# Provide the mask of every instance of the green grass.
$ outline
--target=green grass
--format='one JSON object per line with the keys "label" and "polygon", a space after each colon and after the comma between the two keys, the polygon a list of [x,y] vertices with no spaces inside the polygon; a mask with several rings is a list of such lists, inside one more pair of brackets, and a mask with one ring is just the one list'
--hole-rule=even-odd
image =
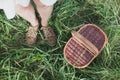
{"label": "green grass", "polygon": [[[26,30],[29,24],[24,20],[18,16],[11,20],[7,20],[2,10],[0,12],[0,80],[81,80],[120,80],[120,0],[59,0],[55,6],[54,11],[50,20],[49,19],[49,23],[54,29],[58,37],[57,45],[53,47],[48,46],[45,42],[41,33],[41,31],[37,32],[39,37],[37,43],[33,46],[28,46],[25,41],[25,36]],[[81,69],[77,69],[69,65],[65,60],[63,56],[63,50],[64,46],[67,41],[71,36],[71,31],[74,30],[78,30],[84,23],[91,23],[95,24],[99,26],[104,30],[107,35],[109,40],[107,45],[102,52],[87,68]]]}

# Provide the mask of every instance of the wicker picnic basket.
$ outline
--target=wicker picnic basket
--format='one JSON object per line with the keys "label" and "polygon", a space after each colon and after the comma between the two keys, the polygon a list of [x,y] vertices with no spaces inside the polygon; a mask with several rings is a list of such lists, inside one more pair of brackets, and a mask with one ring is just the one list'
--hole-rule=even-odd
{"label": "wicker picnic basket", "polygon": [[64,56],[67,62],[71,65],[77,68],[84,68],[88,66],[99,54],[101,51],[105,46],[108,41],[106,34],[97,26],[93,24],[87,24],[85,25],[78,30],[77,32],[75,31],[72,32],[72,36],[67,43],[64,48]]}

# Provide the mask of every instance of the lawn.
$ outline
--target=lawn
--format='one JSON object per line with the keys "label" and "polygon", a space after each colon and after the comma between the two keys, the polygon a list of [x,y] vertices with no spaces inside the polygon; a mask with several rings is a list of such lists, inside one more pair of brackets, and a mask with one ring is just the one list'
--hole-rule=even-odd
{"label": "lawn", "polygon": [[[53,27],[58,37],[57,44],[57,45],[52,47],[47,44],[44,39],[41,30],[38,31],[38,39],[36,44],[32,46],[27,45],[25,41],[25,34],[29,25],[27,21],[18,16],[11,20],[8,20],[2,10],[0,10],[0,80],[120,80],[120,0],[58,0],[58,1],[55,5],[53,13],[51,19],[49,20],[49,24]],[[67,41],[71,36],[71,31],[73,30],[77,30],[83,25],[87,23],[92,23],[98,25],[107,35],[109,40],[108,43],[99,56],[87,67],[83,69],[77,69],[69,65],[64,58],[63,53],[63,49]]]}

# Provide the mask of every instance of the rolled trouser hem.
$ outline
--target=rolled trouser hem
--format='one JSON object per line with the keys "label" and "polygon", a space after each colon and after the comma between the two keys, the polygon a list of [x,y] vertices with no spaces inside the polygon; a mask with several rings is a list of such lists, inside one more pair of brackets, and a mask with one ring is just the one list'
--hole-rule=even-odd
{"label": "rolled trouser hem", "polygon": [[54,5],[57,1],[58,0],[39,0],[43,5],[50,6]]}
{"label": "rolled trouser hem", "polygon": [[30,4],[30,0],[16,0],[16,4],[18,4],[24,7],[26,7]]}

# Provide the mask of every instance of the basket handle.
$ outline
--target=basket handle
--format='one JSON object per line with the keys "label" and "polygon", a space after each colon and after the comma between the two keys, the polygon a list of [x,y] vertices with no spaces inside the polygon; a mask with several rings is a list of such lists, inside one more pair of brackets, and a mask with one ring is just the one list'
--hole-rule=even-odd
{"label": "basket handle", "polygon": [[83,36],[77,32],[76,31],[72,31],[72,35],[74,40],[79,44],[81,45],[82,44],[86,50],[86,48],[91,52],[92,52],[94,56],[98,56],[97,55],[99,52],[95,45],[94,45],[88,40]]}

